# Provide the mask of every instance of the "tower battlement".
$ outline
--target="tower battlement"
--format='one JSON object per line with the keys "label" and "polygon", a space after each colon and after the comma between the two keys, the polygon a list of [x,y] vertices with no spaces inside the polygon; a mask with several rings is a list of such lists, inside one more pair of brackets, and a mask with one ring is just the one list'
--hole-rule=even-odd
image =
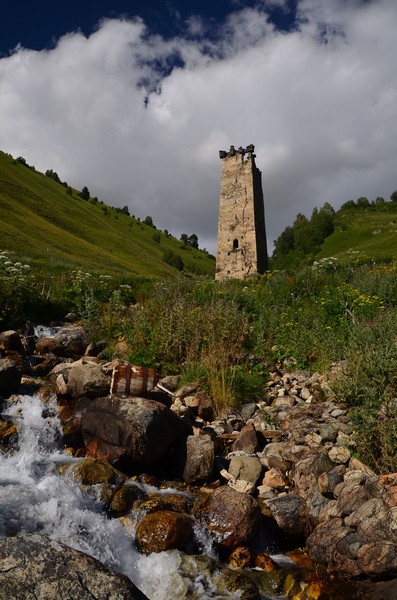
{"label": "tower battlement", "polygon": [[268,267],[264,207],[261,174],[255,163],[255,146],[251,144],[245,148],[231,146],[229,151],[219,150],[219,156],[222,161],[221,190],[220,195],[218,231],[218,243],[215,279],[220,280],[230,278],[236,278],[243,279],[251,275],[264,273]]}

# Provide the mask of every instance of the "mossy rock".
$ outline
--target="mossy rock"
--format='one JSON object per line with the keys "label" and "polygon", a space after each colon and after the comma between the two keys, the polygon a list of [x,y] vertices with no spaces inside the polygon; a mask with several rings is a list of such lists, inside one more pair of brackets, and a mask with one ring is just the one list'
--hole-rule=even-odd
{"label": "mossy rock", "polygon": [[133,485],[125,484],[119,489],[115,492],[111,500],[110,505],[110,511],[112,515],[117,516],[123,516],[127,514],[132,509],[135,502],[145,494],[137,486]]}
{"label": "mossy rock", "polygon": [[15,442],[17,438],[17,428],[15,423],[8,419],[0,418],[0,448],[7,447]]}
{"label": "mossy rock", "polygon": [[193,519],[188,515],[183,513],[166,510],[162,510],[146,514],[139,523],[136,532],[136,541],[138,548],[142,553],[147,554],[175,549],[184,550],[193,542]]}
{"label": "mossy rock", "polygon": [[70,465],[69,467],[65,469],[64,474],[71,478],[78,483],[83,485],[112,484],[116,483],[119,478],[123,475],[113,467],[106,460],[85,459],[84,461]]}
{"label": "mossy rock", "polygon": [[181,494],[172,493],[170,494],[154,494],[137,501],[134,505],[134,508],[150,513],[161,510],[169,510],[181,513],[190,513],[192,505],[192,501]]}
{"label": "mossy rock", "polygon": [[260,595],[257,584],[247,576],[245,572],[235,571],[226,567],[220,568],[218,563],[209,557],[192,555],[181,555],[180,571],[182,575],[193,582],[199,581],[200,585],[200,591],[194,589],[194,582],[189,595],[189,600],[201,600],[203,597],[203,591],[213,595],[215,586],[215,591],[216,597],[227,597],[233,593],[239,592],[239,598],[242,600],[260,600]]}

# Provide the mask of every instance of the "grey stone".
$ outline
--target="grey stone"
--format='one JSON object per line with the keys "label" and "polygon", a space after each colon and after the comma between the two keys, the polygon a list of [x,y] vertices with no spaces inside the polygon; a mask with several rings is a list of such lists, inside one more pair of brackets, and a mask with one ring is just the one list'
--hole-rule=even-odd
{"label": "grey stone", "polygon": [[242,456],[232,456],[230,462],[228,472],[236,479],[241,479],[252,483],[256,485],[260,478],[263,468],[261,463],[258,457]]}
{"label": "grey stone", "polygon": [[106,598],[110,600],[147,600],[145,595],[126,577],[108,569],[95,559],[46,537],[35,534],[34,535],[13,537],[0,540],[0,600],[8,600],[14,598],[26,600],[90,600],[94,598]]}

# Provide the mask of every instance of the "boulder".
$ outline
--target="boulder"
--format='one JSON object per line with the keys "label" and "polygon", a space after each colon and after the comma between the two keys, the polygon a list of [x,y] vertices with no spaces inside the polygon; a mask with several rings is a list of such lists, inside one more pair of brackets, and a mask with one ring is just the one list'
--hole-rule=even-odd
{"label": "boulder", "polygon": [[294,536],[304,534],[307,526],[307,510],[305,500],[299,496],[294,494],[286,494],[267,501],[266,503],[270,510],[279,527],[286,533]]}
{"label": "boulder", "polygon": [[52,353],[58,356],[73,358],[75,357],[84,355],[87,345],[87,339],[85,331],[82,327],[76,326],[78,327],[66,327],[62,329],[52,337],[44,337],[39,339],[36,344],[36,353],[41,355],[42,354]]}
{"label": "boulder", "polygon": [[183,472],[183,478],[186,483],[194,484],[207,481],[211,479],[214,471],[214,460],[215,456],[214,443],[209,435],[196,436],[192,435],[187,437],[186,444],[186,461]]}
{"label": "boulder", "polygon": [[4,599],[13,598],[44,600],[51,598],[56,598],[60,600],[86,600],[94,598],[111,598],[115,600],[147,600],[146,596],[126,577],[106,568],[98,561],[93,558],[46,537],[35,534],[31,535],[11,537],[0,540],[0,597]]}
{"label": "boulder", "polygon": [[62,358],[58,357],[53,354],[46,355],[38,356],[29,358],[33,359],[34,357],[35,361],[33,365],[31,363],[30,370],[33,374],[41,377],[45,377],[50,374],[53,369],[62,362]]}
{"label": "boulder", "polygon": [[243,451],[249,453],[255,453],[261,450],[261,446],[259,436],[255,428],[253,423],[249,423],[244,426],[240,432],[238,437],[234,443],[232,447],[232,451]]}
{"label": "boulder", "polygon": [[338,518],[334,518],[319,524],[307,539],[306,544],[310,558],[315,561],[326,565],[327,570],[330,575],[338,575],[342,577],[356,577],[360,576],[360,566],[356,559],[358,550],[365,545],[365,540],[360,536],[351,528],[345,526],[342,519]]}
{"label": "boulder", "polygon": [[93,457],[106,459],[112,464],[122,459],[124,464],[130,468],[152,465],[164,457],[165,453],[186,433],[185,424],[169,408],[153,400],[135,397],[120,398],[116,397],[106,397],[93,399],[81,416],[81,426],[84,443],[89,455]]}
{"label": "boulder", "polygon": [[145,515],[139,523],[136,532],[136,541],[138,549],[145,554],[150,554],[153,552],[160,552],[173,549],[186,550],[193,539],[193,520],[188,514],[166,510],[160,510]]}
{"label": "boulder", "polygon": [[197,505],[195,512],[202,523],[214,534],[216,542],[221,549],[232,550],[238,546],[247,545],[253,538],[257,532],[261,523],[261,512],[256,500],[248,495],[240,493],[228,486],[222,486],[216,490],[201,502]]}
{"label": "boulder", "polygon": [[93,398],[107,395],[110,390],[110,377],[104,373],[101,366],[91,360],[81,359],[72,363],[59,365],[52,370],[50,374],[50,378],[55,380],[56,389],[57,395],[72,398],[86,397]]}
{"label": "boulder", "polygon": [[263,469],[262,465],[258,457],[254,456],[240,456],[236,455],[231,457],[228,472],[236,479],[241,479],[250,482],[254,485],[258,483]]}
{"label": "boulder", "polygon": [[69,466],[63,473],[78,483],[85,485],[92,485],[104,483],[115,484],[119,478],[121,474],[114,469],[106,460],[85,459],[81,462],[75,463]]}
{"label": "boulder", "polygon": [[129,513],[133,507],[135,502],[139,500],[145,494],[138,486],[127,483],[111,494],[109,501],[107,504],[111,515],[117,517],[123,516]]}
{"label": "boulder", "polygon": [[2,358],[0,361],[0,396],[8,397],[12,394],[18,391],[22,376],[21,367],[16,361],[9,358]]}
{"label": "boulder", "polygon": [[12,330],[8,330],[0,333],[0,348],[7,351],[11,351],[16,352],[24,357],[25,351],[20,335],[16,331]]}

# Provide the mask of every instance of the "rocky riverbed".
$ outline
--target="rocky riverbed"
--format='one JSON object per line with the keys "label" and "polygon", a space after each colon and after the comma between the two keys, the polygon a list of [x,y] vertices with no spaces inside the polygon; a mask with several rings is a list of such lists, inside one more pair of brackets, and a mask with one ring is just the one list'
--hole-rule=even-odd
{"label": "rocky riverbed", "polygon": [[[329,375],[271,368],[266,392],[259,402],[243,405],[238,414],[215,415],[210,397],[194,382],[181,387],[177,376],[161,379],[159,385],[139,396],[128,391],[111,393],[112,375],[129,366],[118,360],[108,362],[100,358],[103,346],[88,346],[83,328],[72,324],[41,338],[10,332],[0,334],[0,395],[3,399],[0,423],[0,444],[4,463],[25,444],[17,421],[21,394],[25,394],[24,411],[30,410],[26,394],[35,394],[31,402],[44,420],[56,397],[56,412],[60,422],[59,443],[66,451],[56,461],[56,477],[96,502],[99,512],[125,532],[122,543],[134,549],[136,563],[158,557],[177,566],[173,575],[176,598],[255,598],[286,597],[296,600],[355,598],[379,599],[397,596],[397,474],[375,474],[355,456],[354,431],[345,407],[334,398]],[[123,577],[90,558],[63,545],[60,537],[33,520],[29,527],[16,525],[19,500],[12,493],[4,501],[0,548],[0,583],[20,590],[18,597],[27,598],[32,585],[37,598],[48,598],[48,590],[57,590],[54,597],[66,597],[64,590],[71,586],[74,598],[140,598],[145,596],[129,581],[133,579],[149,598],[160,597],[149,581],[134,580],[134,572],[118,567]],[[105,596],[94,586],[105,583],[115,588]],[[4,490],[11,484],[6,470],[1,484]],[[21,560],[29,576],[21,577]]]}

